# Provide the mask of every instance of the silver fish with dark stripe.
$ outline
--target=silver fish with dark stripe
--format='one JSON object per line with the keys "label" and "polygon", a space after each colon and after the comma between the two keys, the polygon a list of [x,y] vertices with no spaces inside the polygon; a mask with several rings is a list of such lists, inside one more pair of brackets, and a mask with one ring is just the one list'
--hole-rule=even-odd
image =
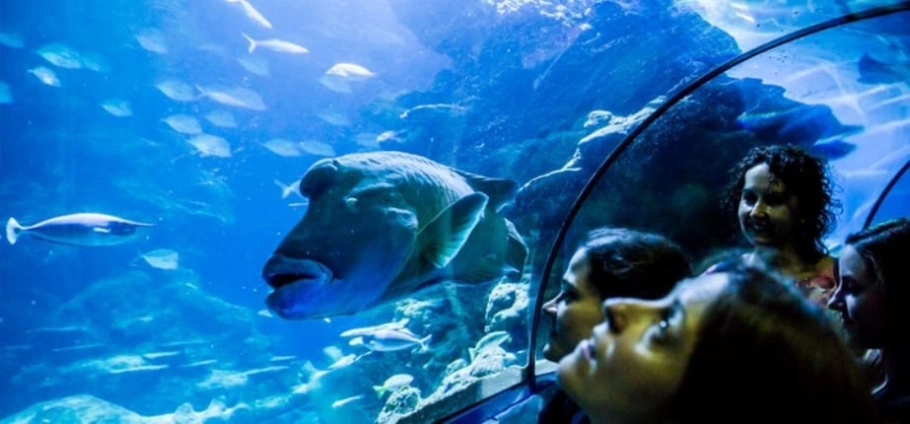
{"label": "silver fish with dark stripe", "polygon": [[139,227],[150,227],[154,224],[143,223],[98,213],[78,213],[51,218],[29,226],[24,226],[17,222],[15,218],[9,218],[6,227],[7,242],[14,245],[21,236],[28,235],[47,241],[63,244],[82,246],[106,246],[122,244],[131,240]]}

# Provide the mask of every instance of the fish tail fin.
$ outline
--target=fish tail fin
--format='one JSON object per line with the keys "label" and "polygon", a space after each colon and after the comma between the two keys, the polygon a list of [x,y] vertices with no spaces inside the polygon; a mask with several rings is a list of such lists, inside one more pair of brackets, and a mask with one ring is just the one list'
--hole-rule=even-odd
{"label": "fish tail fin", "polygon": [[420,352],[424,352],[428,351],[429,347],[428,343],[431,339],[433,335],[431,334],[419,340],[421,347]]}
{"label": "fish tail fin", "polygon": [[285,199],[291,195],[293,191],[292,187],[288,185],[286,185],[279,180],[278,179],[274,179],[274,183],[282,190],[282,199]]}
{"label": "fish tail fin", "polygon": [[377,397],[382,398],[382,397],[385,393],[386,389],[384,386],[379,386],[376,385],[372,386],[372,387],[375,392],[376,392],[377,396]]}
{"label": "fish tail fin", "polygon": [[193,99],[196,100],[206,97],[210,93],[201,86],[197,84],[195,87],[199,92],[198,96]]}
{"label": "fish tail fin", "polygon": [[16,242],[20,233],[23,231],[23,227],[17,222],[15,218],[10,217],[6,225],[6,236],[8,241],[10,245],[14,245]]}
{"label": "fish tail fin", "polygon": [[311,361],[307,361],[303,364],[302,368],[303,372],[310,375],[317,373],[319,371],[314,365]]}
{"label": "fish tail fin", "polygon": [[259,44],[252,38],[245,33],[242,33],[243,37],[249,42],[248,51],[248,53],[253,53]]}

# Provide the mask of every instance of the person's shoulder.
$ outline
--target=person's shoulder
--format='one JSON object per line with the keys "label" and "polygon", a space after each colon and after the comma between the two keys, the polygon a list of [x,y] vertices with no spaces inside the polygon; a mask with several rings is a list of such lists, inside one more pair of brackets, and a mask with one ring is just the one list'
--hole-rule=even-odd
{"label": "person's shoulder", "polygon": [[837,267],[837,258],[829,255],[826,255],[816,263],[816,269],[819,274],[827,274],[834,275]]}
{"label": "person's shoulder", "polygon": [[877,398],[876,401],[879,409],[880,417],[885,423],[910,423],[910,395],[906,395],[885,399]]}
{"label": "person's shoulder", "polygon": [[[722,272],[727,270],[738,262],[736,259],[728,259],[712,264],[699,275],[705,275],[713,273]],[[743,261],[748,260],[748,254],[743,254],[739,259]]]}
{"label": "person's shoulder", "polygon": [[552,423],[556,424],[563,423],[572,423],[575,416],[579,413],[580,409],[562,390],[558,390],[542,409],[539,415],[538,423]]}
{"label": "person's shoulder", "polygon": [[837,268],[838,266],[837,259],[832,256],[825,256],[816,263],[814,273],[811,279],[832,281],[836,283],[838,277],[837,274]]}

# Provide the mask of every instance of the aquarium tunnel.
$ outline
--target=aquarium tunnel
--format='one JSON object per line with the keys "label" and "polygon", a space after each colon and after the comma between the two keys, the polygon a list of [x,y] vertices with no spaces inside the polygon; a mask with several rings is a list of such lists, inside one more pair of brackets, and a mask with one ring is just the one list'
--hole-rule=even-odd
{"label": "aquarium tunnel", "polygon": [[847,235],[910,212],[910,1],[680,0],[477,0],[424,2],[416,0],[79,0],[0,3],[0,372],[0,424],[27,422],[427,423],[534,422],[558,391],[556,362],[546,359],[545,347],[555,330],[545,304],[558,296],[575,251],[596,228],[625,228],[658,234],[677,244],[696,262],[721,252],[749,248],[735,213],[723,208],[733,166],[759,146],[792,145],[827,163],[836,213],[822,244],[836,258]]}

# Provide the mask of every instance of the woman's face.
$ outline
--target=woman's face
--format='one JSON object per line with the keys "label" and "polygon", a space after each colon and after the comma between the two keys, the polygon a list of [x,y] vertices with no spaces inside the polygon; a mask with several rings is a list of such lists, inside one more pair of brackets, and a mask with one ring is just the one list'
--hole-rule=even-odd
{"label": "woman's face", "polygon": [[715,273],[682,282],[666,297],[659,300],[610,299],[604,303],[605,321],[595,327],[592,337],[581,341],[573,352],[559,362],[558,375],[561,386],[590,416],[603,418],[616,423],[644,421],[665,410],[680,384],[696,341],[703,312],[726,286],[728,282],[727,273]]}
{"label": "woman's face", "polygon": [[594,287],[589,281],[590,269],[585,249],[580,249],[575,252],[563,277],[561,290],[558,295],[544,304],[543,311],[551,320],[551,330],[548,342],[543,349],[544,358],[553,361],[558,361],[564,356],[572,351],[580,340],[590,337],[592,329],[604,319],[602,309],[602,299]]}
{"label": "woman's face", "polygon": [[853,246],[847,245],[842,250],[839,261],[840,284],[828,304],[829,308],[833,309],[841,313],[845,328],[853,340],[865,348],[873,349],[883,347],[885,338],[884,287],[878,280],[874,271]]}
{"label": "woman's face", "polygon": [[781,248],[791,243],[793,230],[796,218],[795,214],[797,199],[795,195],[787,195],[786,187],[784,183],[778,179],[773,179],[767,164],[755,165],[744,174],[744,183],[738,209],[738,217],[742,232],[753,246]]}

